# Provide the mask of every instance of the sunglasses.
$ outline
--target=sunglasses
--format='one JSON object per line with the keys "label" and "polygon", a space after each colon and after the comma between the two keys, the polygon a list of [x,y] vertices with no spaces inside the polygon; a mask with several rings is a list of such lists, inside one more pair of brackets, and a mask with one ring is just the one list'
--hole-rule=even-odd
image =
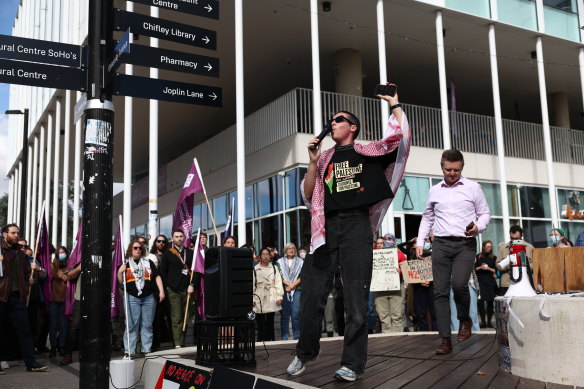
{"label": "sunglasses", "polygon": [[156,240],[156,243],[166,243],[166,240]]}
{"label": "sunglasses", "polygon": [[142,250],[142,247],[132,247],[134,251],[135,250]]}
{"label": "sunglasses", "polygon": [[342,123],[344,121],[348,122],[349,124],[354,125],[354,123],[350,121],[350,120],[345,117],[341,115],[342,116],[338,116],[332,119],[331,118],[331,122]]}

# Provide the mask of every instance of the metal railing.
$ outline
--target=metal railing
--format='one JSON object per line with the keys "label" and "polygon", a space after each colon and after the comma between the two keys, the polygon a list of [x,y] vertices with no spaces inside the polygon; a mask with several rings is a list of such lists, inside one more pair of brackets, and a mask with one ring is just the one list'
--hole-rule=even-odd
{"label": "metal railing", "polygon": [[[313,134],[312,89],[297,88],[283,95],[245,118],[246,146],[246,156],[297,133]],[[467,152],[497,155],[497,149],[494,117],[450,111],[451,142],[454,148]],[[381,138],[386,124],[381,122],[381,103],[378,99],[328,92],[321,92],[322,104],[322,124],[340,110],[350,111],[360,118],[362,128],[359,139],[369,141]],[[503,119],[503,134],[506,156],[511,157],[538,160],[545,160],[542,125],[539,124]],[[402,104],[410,122],[413,146],[439,149],[443,149],[441,109],[407,104]],[[195,149],[195,154],[206,160],[209,172],[235,162],[235,125],[228,128]],[[550,127],[554,162],[574,163],[584,165],[584,131],[555,127]]]}

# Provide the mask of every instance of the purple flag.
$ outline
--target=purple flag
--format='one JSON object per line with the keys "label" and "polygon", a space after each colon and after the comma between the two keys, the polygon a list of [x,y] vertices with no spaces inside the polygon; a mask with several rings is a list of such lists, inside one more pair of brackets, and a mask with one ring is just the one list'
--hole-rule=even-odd
{"label": "purple flag", "polygon": [[52,277],[51,264],[50,241],[44,211],[40,221],[40,231],[38,240],[36,245],[35,260],[38,260],[47,273],[47,276],[42,285],[42,291],[44,299],[43,311],[48,311],[48,306],[51,299],[52,292],[51,283]]}
{"label": "purple flag", "polygon": [[193,216],[194,198],[194,193],[206,193],[205,190],[197,160],[195,158],[187,176],[185,183],[178,202],[176,208],[173,218],[173,230],[179,228],[184,232],[185,237],[184,246],[189,247],[191,240]]}
{"label": "purple flag", "polygon": [[198,245],[195,249],[193,261],[193,269],[195,272],[200,274],[199,291],[199,299],[197,309],[201,320],[205,320],[204,297],[204,284],[205,262],[205,251],[203,245],[198,238]]}
{"label": "purple flag", "polygon": [[224,232],[222,240],[222,243],[225,243],[226,238],[234,235],[234,217],[233,219],[234,213],[234,202],[235,198],[232,198],[232,202],[228,218],[226,224],[225,232]]}
{"label": "purple flag", "polygon": [[[69,279],[66,283],[66,295],[64,307],[64,315],[68,317],[72,321],[72,317],[74,302],[74,297],[76,290],[78,277],[77,280],[70,281]],[[77,235],[75,240],[73,243],[73,248],[70,256],[68,262],[67,269],[72,269],[76,267],[81,261],[81,250],[82,228],[81,224],[78,229]]]}
{"label": "purple flag", "polygon": [[123,249],[121,239],[121,225],[118,225],[115,240],[115,247],[112,260],[112,273],[111,296],[111,317],[116,317],[120,313],[122,309],[122,305],[120,297],[120,292],[117,275],[117,271],[123,262]]}

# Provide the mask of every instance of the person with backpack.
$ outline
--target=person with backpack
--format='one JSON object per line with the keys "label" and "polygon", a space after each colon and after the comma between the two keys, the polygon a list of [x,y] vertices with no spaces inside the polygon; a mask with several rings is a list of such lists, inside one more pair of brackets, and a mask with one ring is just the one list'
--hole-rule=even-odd
{"label": "person with backpack", "polygon": [[276,270],[276,266],[271,263],[270,249],[266,247],[261,249],[260,254],[260,263],[254,267],[253,274],[253,283],[254,287],[253,298],[253,309],[256,314],[256,321],[258,329],[258,336],[257,341],[271,341],[275,340],[274,331],[274,320],[275,312],[281,310],[282,306],[284,291],[282,279],[280,272]]}

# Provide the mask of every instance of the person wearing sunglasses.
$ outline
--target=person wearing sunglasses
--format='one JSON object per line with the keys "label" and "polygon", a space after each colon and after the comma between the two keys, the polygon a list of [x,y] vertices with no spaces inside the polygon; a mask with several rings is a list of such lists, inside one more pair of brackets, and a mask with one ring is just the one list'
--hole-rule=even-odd
{"label": "person wearing sunglasses", "polygon": [[[130,352],[134,354],[136,349],[138,329],[141,335],[141,349],[143,353],[150,353],[153,339],[153,322],[157,300],[162,301],[166,298],[161,278],[155,265],[152,261],[146,258],[146,249],[137,238],[128,245],[126,256],[127,262],[121,265],[117,274],[119,283],[124,284],[127,294],[127,306],[129,329],[129,339],[124,339],[125,359],[129,358]],[[158,300],[154,295],[158,289]]]}
{"label": "person wearing sunglasses", "polygon": [[[154,322],[154,331],[152,347],[152,351],[157,351],[160,347],[161,339],[170,338],[171,336],[171,330],[170,319],[171,315],[170,308],[167,298],[165,300],[157,303],[156,308]],[[158,269],[163,254],[168,248],[168,238],[162,234],[155,238],[151,247],[148,257],[156,266]]]}
{"label": "person wearing sunglasses", "polygon": [[158,267],[162,256],[164,251],[168,249],[168,240],[165,235],[161,234],[156,237],[151,247],[149,259],[151,259],[156,265]]}
{"label": "person wearing sunglasses", "polygon": [[296,356],[287,369],[288,375],[297,376],[304,371],[307,363],[316,359],[319,353],[320,326],[327,298],[333,287],[333,276],[339,267],[344,287],[344,300],[347,319],[344,334],[344,348],[341,359],[341,367],[334,374],[335,379],[342,381],[354,381],[363,373],[366,364],[368,331],[367,326],[368,298],[372,273],[373,255],[372,250],[373,238],[400,184],[409,151],[410,139],[407,120],[396,95],[376,95],[388,103],[391,116],[383,139],[365,144],[355,143],[361,130],[361,122],[352,112],[340,111],[334,114],[330,122],[332,139],[336,145],[322,152],[318,137],[313,138],[308,144],[309,165],[301,187],[302,196],[311,214],[311,236],[310,251],[305,259],[301,275],[302,282],[300,338],[296,347]]}

